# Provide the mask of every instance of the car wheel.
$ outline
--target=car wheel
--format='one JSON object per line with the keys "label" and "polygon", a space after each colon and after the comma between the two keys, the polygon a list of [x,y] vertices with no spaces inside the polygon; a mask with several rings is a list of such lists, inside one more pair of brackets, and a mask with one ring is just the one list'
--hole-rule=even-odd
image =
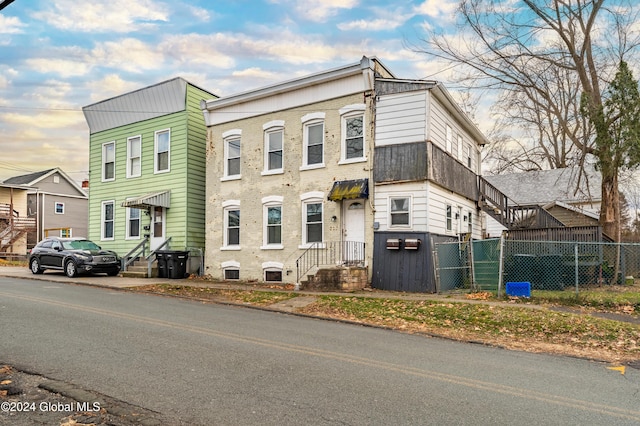
{"label": "car wheel", "polygon": [[45,271],[41,268],[39,260],[37,258],[33,258],[31,261],[30,266],[31,272],[34,274],[41,274]]}
{"label": "car wheel", "polygon": [[68,260],[65,265],[65,273],[68,277],[72,278],[77,276],[77,268],[76,263],[72,260]]}

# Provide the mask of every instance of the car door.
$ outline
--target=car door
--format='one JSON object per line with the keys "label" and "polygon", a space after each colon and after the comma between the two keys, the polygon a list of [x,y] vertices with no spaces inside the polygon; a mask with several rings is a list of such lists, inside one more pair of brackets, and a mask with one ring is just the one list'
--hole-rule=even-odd
{"label": "car door", "polygon": [[62,262],[64,257],[62,245],[60,241],[53,241],[51,250],[48,256],[49,260],[49,265],[55,267],[62,267]]}

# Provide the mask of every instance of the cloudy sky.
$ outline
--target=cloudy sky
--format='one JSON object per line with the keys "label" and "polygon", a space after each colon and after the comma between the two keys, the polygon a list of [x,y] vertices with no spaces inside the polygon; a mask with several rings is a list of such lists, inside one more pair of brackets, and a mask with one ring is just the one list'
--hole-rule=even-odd
{"label": "cloudy sky", "polygon": [[225,96],[323,70],[358,62],[363,55],[376,56],[399,77],[438,79],[446,83],[446,66],[412,51],[425,35],[425,28],[451,25],[457,0],[399,0],[393,1],[365,0],[102,0],[91,2],[72,0],[16,0],[0,12],[0,141],[3,154],[0,158],[0,179],[59,166],[74,179],[79,181],[88,177],[88,130],[81,108],[86,105],[179,76],[219,96]]}

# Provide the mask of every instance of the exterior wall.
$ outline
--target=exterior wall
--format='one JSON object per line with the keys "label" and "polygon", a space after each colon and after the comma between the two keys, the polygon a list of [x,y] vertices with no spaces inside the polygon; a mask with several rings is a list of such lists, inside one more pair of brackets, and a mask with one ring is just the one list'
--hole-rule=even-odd
{"label": "exterior wall", "polygon": [[[205,244],[205,224],[206,208],[205,199],[206,193],[205,189],[206,179],[206,146],[207,130],[200,107],[200,100],[212,98],[210,94],[191,85],[187,85],[187,145],[185,174],[186,182],[186,213],[184,222],[185,246],[199,248],[204,250]],[[172,205],[174,195],[172,192]]]}
{"label": "exterior wall", "polygon": [[380,146],[413,142],[422,142],[427,140],[427,129],[428,95],[428,91],[414,91],[410,92],[386,95],[380,96],[376,106],[376,135],[375,142],[376,146]]}
{"label": "exterior wall", "polygon": [[[40,220],[39,226],[40,234],[38,241],[46,236],[46,231],[49,230],[48,236],[60,236],[60,230],[54,231],[54,229],[61,228],[70,228],[72,237],[86,237],[88,234],[88,201],[86,198],[72,197],[55,194],[39,194],[38,206],[41,212],[39,216]],[[64,211],[62,214],[56,213],[56,203],[64,203]]]}
{"label": "exterior wall", "polygon": [[[440,101],[431,95],[429,98],[430,102],[429,107],[428,139],[440,148],[450,154],[467,167],[468,162],[465,153],[465,147],[471,147],[471,165],[470,169],[480,175],[480,164],[479,157],[480,153],[478,143],[463,127],[460,121],[456,116],[446,109]],[[447,150],[446,135],[446,131],[447,125],[451,128],[452,140],[451,150]],[[462,137],[462,145],[459,144],[458,136]]]}
{"label": "exterior wall", "polygon": [[[209,127],[207,153],[207,203],[205,273],[216,278],[223,278],[223,265],[231,264],[239,265],[240,280],[264,280],[264,265],[282,265],[282,281],[287,282],[296,282],[296,261],[305,251],[302,232],[303,216],[301,195],[306,193],[317,192],[323,201],[323,241],[342,241],[342,202],[326,201],[334,181],[369,178],[373,154],[370,105],[366,108],[364,117],[366,161],[340,165],[342,138],[340,109],[348,105],[361,104],[363,100],[363,93],[352,95],[230,122]],[[314,169],[300,170],[303,163],[303,126],[301,119],[304,115],[315,112],[324,113],[324,167]],[[283,172],[279,174],[264,174],[264,125],[275,120],[284,121]],[[282,248],[274,249],[264,248],[264,214],[263,197],[282,197]],[[234,129],[241,129],[241,154],[240,179],[228,180],[224,178],[224,151],[223,134]],[[232,200],[240,205],[240,246],[231,248],[224,246],[224,204]],[[372,210],[368,200],[364,200],[365,210],[365,241],[372,241]],[[370,264],[372,248],[367,245],[365,256]],[[330,220],[334,215],[337,221]]]}
{"label": "exterior wall", "polygon": [[[468,223],[465,218],[471,211],[472,221],[472,237],[478,239],[482,238],[482,228],[480,212],[476,208],[475,201],[465,198],[428,181],[418,181],[375,186],[375,216],[374,221],[378,223],[378,231],[385,232],[408,232],[433,233],[446,236],[456,236],[461,233],[468,233]],[[389,200],[390,196],[411,196],[411,217],[409,226],[390,226],[389,212],[390,208]],[[451,230],[447,230],[446,225],[446,205],[453,206]],[[457,212],[459,217],[454,217]]]}
{"label": "exterior wall", "polygon": [[[171,206],[166,213],[166,236],[172,236],[171,247],[178,248],[195,245],[192,241],[187,240],[185,219],[188,208],[187,171],[188,167],[187,154],[187,120],[185,111],[101,132],[91,135],[90,156],[90,179],[89,238],[106,248],[124,255],[142,241],[144,230],[138,239],[125,239],[126,231],[127,209],[120,206],[127,198],[140,196],[157,191],[169,190],[171,194]],[[155,131],[170,129],[170,172],[154,173],[154,155]],[[126,174],[127,152],[127,138],[141,135],[141,176],[128,178]],[[115,156],[115,180],[102,183],[102,144],[116,141]],[[102,205],[103,201],[114,201],[114,240],[105,240],[101,238]],[[149,226],[151,219],[149,215],[141,214],[141,226]],[[202,208],[199,213],[204,216]],[[203,187],[202,180],[199,187]]]}

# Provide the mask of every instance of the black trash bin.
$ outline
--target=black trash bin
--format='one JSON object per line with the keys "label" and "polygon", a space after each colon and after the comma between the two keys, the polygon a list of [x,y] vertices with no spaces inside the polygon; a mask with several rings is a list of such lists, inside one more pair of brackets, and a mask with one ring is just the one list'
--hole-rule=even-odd
{"label": "black trash bin", "polygon": [[167,260],[167,271],[168,269],[167,277],[173,279],[184,279],[187,275],[186,268],[188,256],[188,251],[165,251]]}
{"label": "black trash bin", "polygon": [[156,251],[156,256],[158,271],[158,277],[161,278],[168,278],[167,255],[165,251]]}

